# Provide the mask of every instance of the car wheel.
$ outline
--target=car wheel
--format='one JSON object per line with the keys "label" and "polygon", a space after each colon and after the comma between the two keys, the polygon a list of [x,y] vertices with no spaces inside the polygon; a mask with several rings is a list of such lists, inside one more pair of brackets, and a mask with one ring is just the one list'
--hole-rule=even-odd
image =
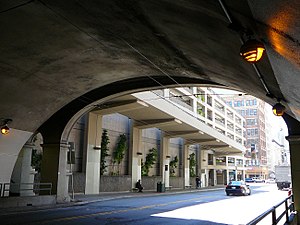
{"label": "car wheel", "polygon": [[242,189],[242,195],[246,195],[247,193],[245,189]]}
{"label": "car wheel", "polygon": [[251,191],[250,189],[248,195],[250,196],[251,195]]}

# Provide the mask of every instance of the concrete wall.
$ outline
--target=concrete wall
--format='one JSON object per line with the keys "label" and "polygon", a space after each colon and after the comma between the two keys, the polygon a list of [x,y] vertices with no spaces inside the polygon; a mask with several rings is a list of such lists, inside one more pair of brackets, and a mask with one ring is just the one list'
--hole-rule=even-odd
{"label": "concrete wall", "polygon": [[[122,176],[101,176],[100,183],[100,192],[111,192],[126,191],[130,191],[131,189],[131,176],[129,175],[126,175]],[[141,179],[144,190],[156,190],[157,186],[156,187],[157,183],[162,181],[162,178],[159,176],[142,176],[142,179]],[[84,191],[85,173],[74,173],[74,192],[77,193],[84,193]],[[170,185],[174,188],[183,188],[183,178],[181,177],[170,177]],[[195,182],[192,178],[191,181],[192,186],[195,186]],[[69,190],[71,193],[71,184],[69,181]]]}
{"label": "concrete wall", "polygon": [[49,195],[45,196],[41,196],[15,197],[4,198],[0,198],[0,210],[1,208],[16,207],[32,206],[51,205],[55,205],[56,203],[56,196],[54,195]]}
{"label": "concrete wall", "polygon": [[[106,129],[108,131],[109,141],[109,156],[105,157],[107,168],[107,172],[100,179],[100,192],[123,191],[129,191],[131,188],[131,176],[128,172],[128,152],[126,153],[123,161],[118,168],[118,164],[113,164],[113,155],[121,134],[126,134],[128,141],[130,135],[129,131],[131,122],[129,118],[119,114],[112,114],[103,116],[102,123],[102,129]],[[75,193],[85,193],[85,182],[86,174],[82,167],[84,164],[84,144],[85,118],[82,118],[74,127],[70,134],[70,141],[75,141],[76,151],[76,158],[75,160],[76,164],[72,166],[73,176],[69,180],[69,193],[74,189]],[[170,161],[177,155],[179,161],[175,170],[175,176],[170,178],[170,185],[174,188],[183,188],[183,183],[182,174],[180,171],[182,168],[182,139],[177,138],[170,139],[169,149]],[[142,130],[142,150],[141,148],[143,162],[145,160],[146,156],[151,148],[156,148],[159,152],[160,148],[160,137],[161,133],[159,129],[152,128]],[[158,159],[151,169],[147,177],[143,176],[142,179],[142,184],[146,190],[156,190],[157,181],[161,183],[162,179],[159,175],[160,169],[160,160]],[[191,178],[191,185],[192,183],[194,178]],[[190,151],[190,154],[194,151]],[[72,186],[72,180],[73,182],[73,188]]]}

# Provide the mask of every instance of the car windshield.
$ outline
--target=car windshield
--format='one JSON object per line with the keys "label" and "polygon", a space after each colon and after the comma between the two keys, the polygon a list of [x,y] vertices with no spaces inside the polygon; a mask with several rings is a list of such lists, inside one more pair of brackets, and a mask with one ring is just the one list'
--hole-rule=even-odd
{"label": "car windshield", "polygon": [[243,185],[243,182],[241,181],[232,181],[231,180],[230,185]]}

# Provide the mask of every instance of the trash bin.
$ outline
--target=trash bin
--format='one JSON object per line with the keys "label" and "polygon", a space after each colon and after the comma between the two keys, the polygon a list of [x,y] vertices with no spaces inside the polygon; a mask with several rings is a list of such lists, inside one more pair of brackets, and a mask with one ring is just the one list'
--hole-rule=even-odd
{"label": "trash bin", "polygon": [[157,185],[157,192],[165,192],[165,184],[161,182],[158,182]]}

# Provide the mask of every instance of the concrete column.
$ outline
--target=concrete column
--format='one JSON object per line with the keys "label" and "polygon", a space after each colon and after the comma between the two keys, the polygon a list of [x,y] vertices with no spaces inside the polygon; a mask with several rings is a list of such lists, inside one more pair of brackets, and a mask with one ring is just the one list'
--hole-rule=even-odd
{"label": "concrete column", "polygon": [[136,182],[140,179],[141,179],[141,168],[142,150],[142,130],[135,127],[134,126],[134,121],[131,125],[129,153],[130,171],[132,178],[132,187],[135,187]]}
{"label": "concrete column", "polygon": [[[31,143],[26,143],[23,147],[20,152],[13,171],[11,179],[13,183],[16,183],[16,185],[12,184],[10,188],[10,192],[15,194],[19,194],[21,196],[31,196],[35,195],[33,191],[33,187],[35,170],[31,167],[31,163],[32,151],[34,147],[35,146]],[[28,190],[23,190],[26,189]]]}
{"label": "concrete column", "polygon": [[62,141],[60,144],[59,158],[58,169],[57,189],[57,195],[56,199],[58,203],[70,202],[70,198],[68,190],[69,178],[71,174],[70,173],[67,168],[67,153],[69,149],[69,144],[68,146],[67,141]]}
{"label": "concrete column", "polygon": [[216,169],[213,169],[213,186],[217,185],[217,176]]}
{"label": "concrete column", "polygon": [[236,165],[235,167],[235,180],[237,180],[238,176],[238,170]]}
{"label": "concrete column", "polygon": [[165,185],[165,187],[169,187],[169,170],[170,172],[169,164],[170,160],[169,149],[169,138],[167,138],[164,136],[164,132],[161,132],[161,137],[160,154],[160,162],[161,168],[160,168],[162,179],[162,181]]}
{"label": "concrete column", "polygon": [[197,148],[196,155],[196,164],[197,162],[196,169],[196,175],[198,175],[201,180],[201,174],[202,162],[201,151],[201,147],[202,146],[198,145],[195,147]]}
{"label": "concrete column", "polygon": [[101,144],[102,128],[102,116],[93,113],[89,113],[88,118],[87,139],[86,162],[86,175],[85,194],[99,194],[100,188],[100,168],[101,152],[100,148]]}
{"label": "concrete column", "polygon": [[246,181],[245,180],[245,170],[243,168],[242,173],[242,180]]}
{"label": "concrete column", "polygon": [[188,145],[185,143],[184,142],[183,149],[183,168],[184,182],[184,186],[189,186],[190,184],[190,180],[189,163],[189,145]]}
{"label": "concrete column", "polygon": [[226,175],[226,183],[228,184],[230,182],[229,171],[228,167],[227,166]]}
{"label": "concrete column", "polygon": [[[295,204],[295,208],[299,213],[300,209],[300,178],[299,180],[300,174],[300,135],[291,135],[286,138],[289,142],[290,152],[292,180],[293,192]],[[298,212],[298,221],[300,221],[300,216]]]}
{"label": "concrete column", "polygon": [[[34,146],[32,143],[26,143],[23,147],[21,151],[23,152],[22,164],[21,175],[21,181],[20,179],[21,187],[20,196],[31,196],[35,195],[33,191],[34,190],[21,190],[24,189],[33,189],[34,177],[34,176],[36,172],[32,167],[31,165],[32,153]],[[24,183],[28,183],[26,184],[24,186]]]}
{"label": "concrete column", "polygon": [[[43,151],[42,161],[41,168],[41,183],[52,183],[52,194],[56,194],[57,192],[57,187],[58,171],[59,157],[60,147],[60,143],[44,143],[43,145],[42,143]],[[50,193],[47,191],[43,191],[39,193],[48,195]]]}

